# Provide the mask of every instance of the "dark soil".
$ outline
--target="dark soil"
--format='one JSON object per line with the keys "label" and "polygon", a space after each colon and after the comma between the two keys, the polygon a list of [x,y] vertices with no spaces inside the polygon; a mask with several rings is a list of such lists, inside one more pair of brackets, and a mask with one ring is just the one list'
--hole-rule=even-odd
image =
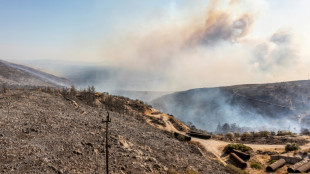
{"label": "dark soil", "polygon": [[[4,94],[0,94],[0,173],[105,173],[105,123],[101,122],[107,118],[105,118],[107,111],[104,106],[99,105],[93,107],[78,99],[68,100],[58,93],[53,94],[37,91],[31,91],[15,90]],[[159,130],[145,123],[143,114],[132,110],[128,109],[125,115],[115,112],[110,112],[111,121],[110,126],[110,172],[119,174],[122,173],[166,173],[169,169],[173,169],[183,173],[188,169],[203,173],[225,173],[223,166],[207,158],[205,158],[197,146],[177,140],[170,134]]]}

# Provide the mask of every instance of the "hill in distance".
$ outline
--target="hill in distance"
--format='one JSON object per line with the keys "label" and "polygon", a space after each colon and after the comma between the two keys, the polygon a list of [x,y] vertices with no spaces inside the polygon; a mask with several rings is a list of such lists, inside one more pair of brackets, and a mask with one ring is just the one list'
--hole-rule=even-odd
{"label": "hill in distance", "polygon": [[14,87],[23,86],[41,86],[60,87],[70,87],[72,83],[68,80],[67,79],[58,77],[29,67],[12,63],[2,60],[0,60],[0,83],[5,84],[9,86],[16,86]]}
{"label": "hill in distance", "polygon": [[310,81],[306,80],[304,81],[295,81],[279,83],[229,86],[230,87],[206,88],[193,89],[186,91],[178,92],[166,95],[153,100],[150,104],[161,111],[175,115],[181,120],[186,122],[190,121],[202,129],[214,132],[218,124],[231,123],[235,123],[240,126],[246,127],[250,130],[264,129],[269,130],[289,130],[297,133],[301,128],[309,126],[310,122],[310,113],[309,109],[310,103]]}
{"label": "hill in distance", "polygon": [[[63,88],[57,81],[61,78],[38,71],[31,68],[6,62],[0,65],[9,70],[0,72],[3,81],[12,86],[16,85],[21,86],[36,82],[27,88],[17,88],[10,90],[0,90],[0,173],[105,173],[105,149],[106,141],[105,136],[106,130],[104,121],[108,112],[111,119],[110,125],[109,144],[110,173],[202,173],[233,173],[241,170],[225,164],[232,164],[224,153],[224,146],[230,143],[236,143],[237,139],[225,139],[219,135],[215,135],[206,140],[185,136],[192,131],[206,132],[186,125],[176,118],[180,118],[184,121],[190,121],[200,128],[207,130],[217,126],[216,122],[223,123],[237,123],[248,128],[265,130],[271,126],[278,129],[289,129],[294,126],[307,126],[309,117],[308,109],[310,98],[309,81],[300,81],[281,83],[254,85],[242,85],[227,87],[194,89],[170,94],[152,92],[124,91],[124,95],[129,95],[133,98],[139,94],[141,98],[150,100],[156,97],[150,104],[171,114],[165,114],[139,100],[132,100],[126,97],[110,95],[106,93],[97,92],[91,87],[85,90],[78,91],[74,88]],[[282,149],[287,141],[293,141],[293,137],[268,137],[277,141],[268,142],[266,137],[255,138],[253,133],[249,146],[256,148],[252,155],[262,152],[261,149],[269,151],[272,143],[280,143],[275,147]],[[295,141],[301,143],[303,149],[308,149],[309,145],[306,139],[297,140],[297,135],[293,135]],[[265,145],[259,144],[263,138],[269,144]],[[42,84],[53,88],[41,88]],[[263,161],[266,166],[269,161]],[[245,171],[254,171],[249,168]],[[266,153],[261,153],[265,158]]]}

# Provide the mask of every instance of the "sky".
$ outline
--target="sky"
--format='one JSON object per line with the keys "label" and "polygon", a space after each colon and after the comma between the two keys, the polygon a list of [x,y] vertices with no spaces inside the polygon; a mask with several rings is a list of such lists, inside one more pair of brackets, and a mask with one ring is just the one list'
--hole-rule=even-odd
{"label": "sky", "polygon": [[[58,75],[68,76],[63,67],[82,66],[87,64],[88,68],[94,66],[104,68],[108,67],[120,70],[124,73],[117,74],[117,78],[110,77],[110,82],[116,85],[108,88],[116,88],[121,82],[138,80],[135,85],[127,82],[124,89],[141,90],[180,90],[193,88],[221,86],[252,83],[266,83],[283,81],[307,79],[310,74],[310,59],[309,54],[310,38],[309,7],[310,1],[304,0],[196,0],[189,1],[181,0],[86,0],[55,0],[51,1],[33,0],[22,1],[18,0],[0,0],[0,59],[40,68]],[[100,85],[100,77],[96,79]]]}

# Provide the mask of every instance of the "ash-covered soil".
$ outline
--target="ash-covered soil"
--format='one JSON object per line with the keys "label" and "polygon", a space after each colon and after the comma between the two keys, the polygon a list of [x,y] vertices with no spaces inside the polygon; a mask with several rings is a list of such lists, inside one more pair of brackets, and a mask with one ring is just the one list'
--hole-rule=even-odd
{"label": "ash-covered soil", "polygon": [[[30,91],[16,90],[0,94],[0,173],[105,173],[105,124],[101,122],[106,118],[106,110],[101,100],[95,100],[94,107],[79,99],[71,100],[67,100],[58,92],[47,93],[36,90]],[[127,106],[127,114],[115,112],[110,112],[111,121],[110,126],[110,169],[111,173],[167,173],[167,169],[173,169],[181,173],[185,173],[187,169],[203,173],[225,173],[224,166],[207,158],[199,148],[192,144],[180,141],[172,137],[171,134],[157,129],[145,123],[143,114]],[[130,103],[129,100],[124,103]],[[119,100],[115,98],[112,100]]]}
{"label": "ash-covered soil", "polygon": [[2,84],[6,84],[6,86],[14,87],[21,86],[42,86],[61,87],[67,87],[72,85],[72,84],[69,80],[52,75],[26,66],[16,64],[5,61],[0,59],[0,83]]}

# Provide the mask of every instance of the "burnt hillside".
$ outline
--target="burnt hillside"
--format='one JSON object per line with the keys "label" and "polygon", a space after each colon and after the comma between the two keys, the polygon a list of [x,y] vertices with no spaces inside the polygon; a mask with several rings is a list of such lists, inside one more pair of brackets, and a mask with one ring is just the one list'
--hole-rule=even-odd
{"label": "burnt hillside", "polygon": [[283,125],[282,129],[301,127],[309,126],[309,120],[310,114],[308,109],[310,105],[310,81],[294,81],[280,83],[253,85],[242,85],[226,87],[212,88],[206,88],[194,89],[186,91],[178,92],[161,97],[152,101],[151,104],[156,108],[162,111],[176,115],[183,121],[191,121],[199,127],[210,131],[214,130],[217,124],[222,123],[236,123],[241,126],[269,128],[271,127],[278,128],[277,125],[272,124],[275,122]]}
{"label": "burnt hillside", "polygon": [[0,82],[1,84],[5,84],[8,86],[14,87],[27,86],[41,86],[62,87],[68,87],[72,84],[71,83],[70,81],[64,78],[57,77],[53,75],[25,66],[16,64],[5,61],[0,59]]}
{"label": "burnt hillside", "polygon": [[184,174],[187,171],[197,171],[201,173],[224,173],[224,167],[218,163],[206,158],[197,146],[173,138],[171,134],[157,129],[146,123],[143,113],[146,106],[138,100],[132,100],[122,97],[113,96],[103,93],[95,93],[92,88],[79,92],[72,90],[62,90],[48,88],[32,90],[12,90],[0,94],[0,173],[105,173],[105,152],[104,143],[105,126],[102,122],[108,110],[111,116],[110,133],[110,168],[111,173],[166,173],[170,168]]}

